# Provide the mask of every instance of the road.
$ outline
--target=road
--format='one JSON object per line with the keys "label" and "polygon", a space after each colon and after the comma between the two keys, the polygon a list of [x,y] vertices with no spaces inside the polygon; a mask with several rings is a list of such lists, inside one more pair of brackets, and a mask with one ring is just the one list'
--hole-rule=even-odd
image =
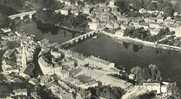
{"label": "road", "polygon": [[181,47],[167,45],[165,44],[159,44],[155,42],[144,41],[139,39],[127,37],[126,36],[122,36],[115,34],[110,33],[103,31],[101,31],[101,33],[115,39],[117,39],[127,43],[130,43],[138,45],[142,45],[148,47],[157,48],[158,49],[169,50],[174,51],[181,52]]}

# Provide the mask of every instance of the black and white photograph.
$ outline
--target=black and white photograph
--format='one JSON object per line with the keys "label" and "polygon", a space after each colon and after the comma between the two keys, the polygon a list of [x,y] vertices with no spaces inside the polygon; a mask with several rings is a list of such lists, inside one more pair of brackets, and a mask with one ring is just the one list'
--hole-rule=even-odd
{"label": "black and white photograph", "polygon": [[181,99],[181,0],[0,0],[0,99]]}

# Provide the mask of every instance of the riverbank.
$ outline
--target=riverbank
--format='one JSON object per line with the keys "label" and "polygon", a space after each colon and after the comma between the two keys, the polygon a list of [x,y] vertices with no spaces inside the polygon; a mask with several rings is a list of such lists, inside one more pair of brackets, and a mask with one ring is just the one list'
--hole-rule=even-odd
{"label": "riverbank", "polygon": [[171,79],[172,80],[174,81],[175,80],[179,86],[181,85],[181,81],[180,77],[181,75],[180,71],[181,71],[180,65],[181,63],[180,59],[181,57],[181,53],[177,52],[174,52],[166,50],[161,50],[161,52],[159,53],[157,53],[157,49],[149,47],[144,47],[137,52],[133,51],[132,48],[133,46],[131,45],[127,48],[126,48],[118,42],[110,37],[106,36],[107,35],[100,34],[97,39],[90,39],[79,44],[70,49],[72,50],[81,53],[89,55],[93,55],[110,61],[116,63],[117,66],[120,67],[124,66],[129,69],[133,68],[131,67],[139,66],[144,67],[149,65],[150,64],[154,64],[158,65],[160,72],[161,70],[162,76],[166,81]]}
{"label": "riverbank", "polygon": [[117,39],[127,43],[129,43],[137,45],[141,45],[146,47],[150,47],[158,49],[166,50],[175,51],[181,52],[181,47],[167,45],[165,44],[158,44],[157,42],[153,42],[145,41],[139,39],[127,37],[122,36],[115,34],[108,33],[104,31],[101,31],[102,33],[106,35],[115,39]]}

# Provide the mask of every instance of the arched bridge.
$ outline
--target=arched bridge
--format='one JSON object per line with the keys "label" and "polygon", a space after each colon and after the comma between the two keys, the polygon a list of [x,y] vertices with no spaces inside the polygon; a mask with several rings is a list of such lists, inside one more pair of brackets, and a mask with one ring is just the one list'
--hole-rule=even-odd
{"label": "arched bridge", "polygon": [[[32,19],[32,16],[38,12],[35,10],[33,10],[31,11],[19,13],[12,15],[8,16],[9,18],[13,20],[17,18],[21,19],[22,21],[25,17],[29,17],[29,19]],[[56,12],[60,10],[61,10],[63,9],[58,9],[56,10],[54,11]]]}
{"label": "arched bridge", "polygon": [[28,16],[31,20],[32,18],[32,16],[38,11],[28,11],[30,12],[25,12],[16,14],[14,15],[10,15],[9,18],[13,20],[17,18],[20,18],[22,20],[26,17]]}
{"label": "arched bridge", "polygon": [[99,33],[95,31],[91,31],[89,32],[88,32],[84,34],[71,39],[72,40],[69,40],[59,45],[58,47],[66,48],[70,46],[74,45],[80,42],[81,41],[83,41],[93,37],[97,35]]}

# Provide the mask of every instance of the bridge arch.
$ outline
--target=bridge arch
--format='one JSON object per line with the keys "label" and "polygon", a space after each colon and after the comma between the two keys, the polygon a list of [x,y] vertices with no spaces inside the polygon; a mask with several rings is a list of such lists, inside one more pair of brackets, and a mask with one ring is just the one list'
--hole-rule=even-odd
{"label": "bridge arch", "polygon": [[87,33],[86,33],[77,37],[73,38],[72,39],[61,44],[61,48],[62,46],[64,49],[64,45],[70,45],[71,46],[76,44],[80,42],[88,39],[88,38],[92,38],[90,37],[96,36],[97,33],[95,32],[89,32]]}
{"label": "bridge arch", "polygon": [[25,15],[23,18],[23,20],[27,21],[28,20],[29,21],[30,20],[29,15]]}
{"label": "bridge arch", "polygon": [[14,19],[19,17],[21,21],[22,20],[23,20],[25,16],[28,16],[29,19],[32,19],[33,15],[37,12],[35,11],[28,11],[30,12],[25,12],[13,15],[10,15],[9,18],[13,20],[14,20]]}

